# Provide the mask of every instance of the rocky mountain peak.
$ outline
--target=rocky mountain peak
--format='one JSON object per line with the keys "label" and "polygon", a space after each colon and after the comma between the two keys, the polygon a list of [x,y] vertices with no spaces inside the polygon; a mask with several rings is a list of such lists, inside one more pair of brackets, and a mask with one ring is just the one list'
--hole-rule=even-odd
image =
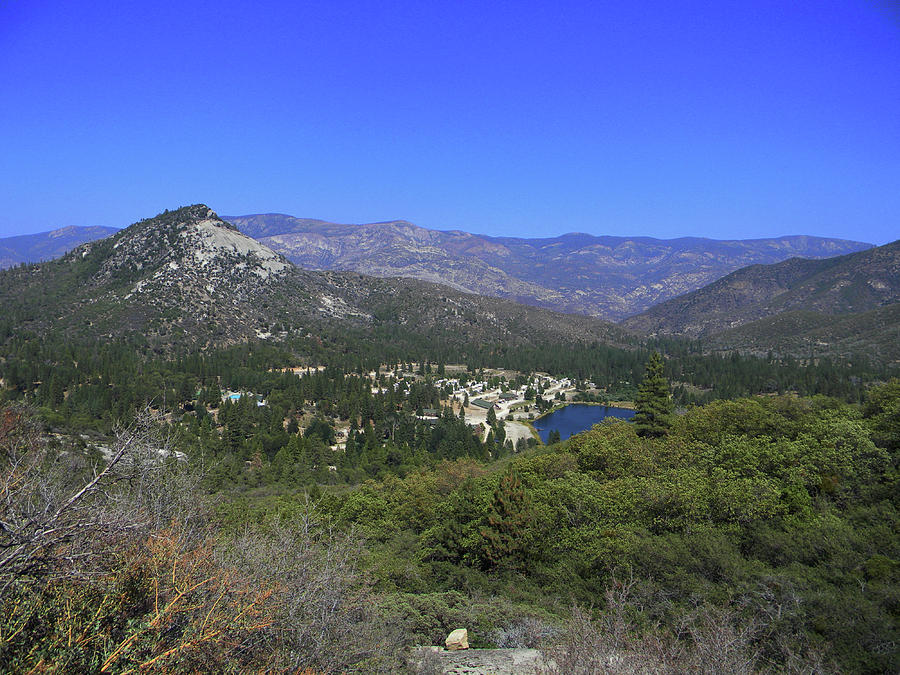
{"label": "rocky mountain peak", "polygon": [[84,245],[72,253],[73,259],[96,255],[99,263],[95,277],[98,282],[117,281],[134,282],[133,293],[141,293],[173,287],[186,291],[208,288],[210,293],[221,287],[231,291],[250,290],[243,287],[265,281],[285,273],[290,264],[271,249],[238,231],[205,205],[198,204],[163,213],[153,218],[143,220],[123,230],[109,240]]}
{"label": "rocky mountain peak", "polygon": [[[78,286],[77,297],[69,309],[73,313],[84,312],[88,325],[100,323],[112,334],[126,328],[147,334],[175,332],[200,335],[226,342],[254,335],[266,322],[261,313],[275,285],[290,277],[296,270],[292,264],[264,245],[241,233],[204,204],[196,204],[139,221],[108,238],[82,245],[43,270],[35,268],[30,273],[44,279],[68,277],[68,282]],[[67,295],[64,288],[55,288],[63,296]]]}

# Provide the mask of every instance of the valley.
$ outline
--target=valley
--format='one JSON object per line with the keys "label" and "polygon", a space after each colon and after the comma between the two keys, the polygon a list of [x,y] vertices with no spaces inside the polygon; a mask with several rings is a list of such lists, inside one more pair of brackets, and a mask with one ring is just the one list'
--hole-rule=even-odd
{"label": "valley", "polygon": [[[184,646],[200,662],[258,667],[267,654],[324,669],[416,673],[415,645],[441,644],[450,628],[466,626],[474,647],[538,648],[561,674],[587,650],[593,663],[616,658],[692,671],[722,634],[735,636],[720,663],[815,663],[820,653],[849,671],[875,672],[896,658],[891,651],[873,659],[872,648],[893,638],[891,592],[896,580],[897,365],[893,350],[894,245],[834,258],[747,268],[620,324],[471,294],[425,281],[303,269],[200,204],[137,222],[109,238],[83,244],[59,259],[0,271],[0,446],[5,454],[3,486],[18,480],[19,457],[33,457],[18,498],[0,507],[10,550],[46,557],[46,568],[0,567],[18,611],[5,615],[3,629],[40,624],[43,607],[56,607],[58,588],[79,589],[66,620],[46,642],[55,659],[83,668],[100,656],[138,666],[185,644],[174,634],[139,627],[166,616],[141,614],[152,586],[174,599],[187,580],[217,585],[213,595],[194,594],[182,614],[195,628],[213,620],[239,649],[218,657]],[[596,429],[542,442],[531,424],[543,412],[588,402],[593,413],[625,400],[655,424],[608,421]],[[102,633],[119,650],[67,652],[59,630],[85,636],[82,620],[107,615]],[[130,581],[116,570],[137,559],[138,603],[97,604],[92,593]],[[616,643],[584,609],[601,596],[606,610],[629,616]],[[32,665],[23,643],[2,638],[3,657]],[[308,640],[284,641],[295,629],[329,632],[319,651]],[[662,384],[655,403],[646,383],[657,352]],[[665,326],[692,326],[708,316],[709,332],[679,334]],[[810,353],[806,336],[828,329],[828,342]],[[604,636],[601,641],[564,646],[579,631]],[[719,331],[730,305],[740,326]],[[103,537],[82,536],[88,516]],[[41,537],[61,527],[67,533],[59,543]],[[232,618],[252,610],[260,620],[249,624]],[[734,348],[720,336],[741,334],[745,341]],[[63,509],[68,499],[87,500],[76,512]],[[53,575],[72,568],[84,581]],[[790,611],[790,622],[768,618],[780,611]],[[40,510],[20,517],[20,503]],[[843,611],[860,619],[832,622]],[[691,626],[688,643],[675,626]]]}

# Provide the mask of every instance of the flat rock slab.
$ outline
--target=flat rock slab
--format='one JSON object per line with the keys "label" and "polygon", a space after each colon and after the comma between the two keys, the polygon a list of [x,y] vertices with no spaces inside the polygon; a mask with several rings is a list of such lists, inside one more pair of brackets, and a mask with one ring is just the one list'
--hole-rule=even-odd
{"label": "flat rock slab", "polygon": [[437,653],[444,675],[537,675],[552,664],[546,661],[538,649],[516,648],[514,649],[470,649],[462,651],[442,651]]}

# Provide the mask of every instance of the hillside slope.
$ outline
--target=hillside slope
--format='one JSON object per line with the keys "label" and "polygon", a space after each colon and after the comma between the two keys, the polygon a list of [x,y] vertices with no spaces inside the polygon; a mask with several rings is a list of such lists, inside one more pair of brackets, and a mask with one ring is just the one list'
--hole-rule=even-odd
{"label": "hillside slope", "polygon": [[320,270],[352,270],[375,276],[413,278],[441,283],[463,291],[506,298],[559,311],[618,319],[644,310],[654,304],[701,287],[737,269],[754,263],[773,263],[795,256],[824,258],[869,248],[869,244],[804,236],[740,241],[723,241],[695,238],[660,240],[647,237],[600,237],[575,233],[544,239],[481,236],[461,231],[434,231],[403,221],[351,225],[273,214],[225,217],[238,228],[304,268]]}
{"label": "hillside slope", "polygon": [[816,312],[825,315],[834,315],[864,312],[900,302],[900,240],[887,245],[852,254],[824,260],[791,259],[774,265],[754,265],[735,272],[703,288],[658,305],[639,315],[626,319],[621,325],[637,332],[664,335],[679,335],[693,338],[709,336],[761,319],[792,311]]}
{"label": "hillside slope", "polygon": [[761,355],[771,351],[777,354],[788,354],[802,357],[826,355],[847,358],[861,355],[880,363],[900,363],[900,302],[864,312],[836,315],[805,311],[789,311],[755,321],[709,336],[705,342],[708,347],[724,351],[736,350]]}

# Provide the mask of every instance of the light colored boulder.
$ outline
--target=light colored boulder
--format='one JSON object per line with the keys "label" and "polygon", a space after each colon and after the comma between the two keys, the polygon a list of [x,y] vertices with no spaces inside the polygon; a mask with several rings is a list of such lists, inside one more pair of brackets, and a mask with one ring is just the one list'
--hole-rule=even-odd
{"label": "light colored boulder", "polygon": [[446,639],[445,643],[448,650],[464,650],[469,648],[467,629],[462,628],[452,631]]}

